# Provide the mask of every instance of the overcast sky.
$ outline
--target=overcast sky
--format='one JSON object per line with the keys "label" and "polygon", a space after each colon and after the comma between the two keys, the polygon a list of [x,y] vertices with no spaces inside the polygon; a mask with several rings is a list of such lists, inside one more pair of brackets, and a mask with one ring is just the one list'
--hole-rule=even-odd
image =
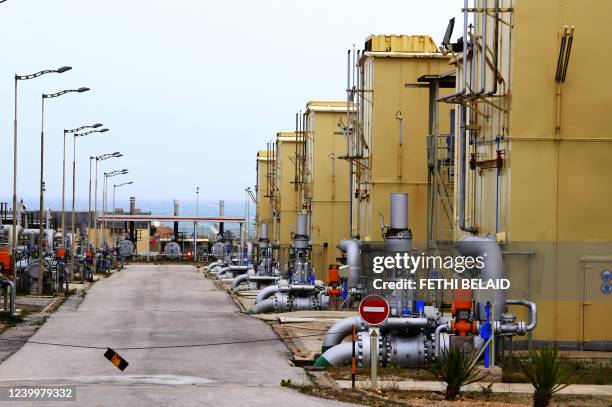
{"label": "overcast sky", "polygon": [[[255,155],[276,132],[294,129],[294,114],[310,100],[345,99],[345,51],[355,43],[360,49],[369,33],[431,34],[439,44],[449,18],[460,14],[461,0],[341,1],[295,1],[103,0],[10,0],[0,5],[0,134],[0,197],[7,202],[12,194],[13,73],[27,74],[68,64],[74,70],[19,83],[19,194],[27,198],[38,197],[39,167],[40,93],[87,86],[93,90],[83,94],[69,94],[46,102],[45,176],[49,200],[61,196],[62,129],[101,121],[112,131],[77,140],[77,197],[86,199],[90,156],[120,150],[126,157],[104,162],[103,171],[126,168],[131,172],[115,182],[132,180],[136,183],[119,191],[118,201],[125,201],[130,194],[146,200],[193,199],[196,185],[200,185],[200,200],[244,199],[244,187],[255,183]],[[67,167],[70,181],[71,147]]]}

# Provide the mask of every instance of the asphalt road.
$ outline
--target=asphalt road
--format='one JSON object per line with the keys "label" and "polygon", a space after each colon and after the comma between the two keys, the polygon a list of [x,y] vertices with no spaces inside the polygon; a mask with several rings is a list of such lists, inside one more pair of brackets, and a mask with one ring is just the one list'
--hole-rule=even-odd
{"label": "asphalt road", "polygon": [[[106,350],[52,346],[28,343],[0,365],[0,385],[76,385],[77,402],[35,402],[30,405],[105,406],[267,406],[272,405],[333,406],[346,404],[310,397],[279,386],[281,379],[290,379],[294,382],[307,382],[304,370],[290,365],[288,351],[281,341],[272,341],[243,344],[161,349],[117,350],[130,364],[123,373],[102,356]],[[240,313],[227,294],[216,289],[211,281],[205,279],[191,266],[146,266],[134,265],[94,284],[83,300],[75,298],[63,305],[30,340],[34,341],[117,348],[203,344],[277,338],[269,326],[254,318]],[[29,402],[19,402],[19,406],[27,406]]]}

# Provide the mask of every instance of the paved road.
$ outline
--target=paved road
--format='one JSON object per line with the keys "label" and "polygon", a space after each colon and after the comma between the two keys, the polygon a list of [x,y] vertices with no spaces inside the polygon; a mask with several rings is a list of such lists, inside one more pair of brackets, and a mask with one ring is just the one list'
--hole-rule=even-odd
{"label": "paved road", "polygon": [[[289,353],[279,340],[249,344],[165,349],[126,350],[119,352],[131,365],[122,373],[103,357],[104,350],[94,349],[66,348],[28,343],[0,365],[0,384],[38,385],[77,384],[77,402],[65,402],[69,406],[236,406],[298,405],[303,406],[332,406],[344,404],[309,397],[279,386],[281,379],[290,379],[294,382],[305,382],[306,378],[302,369],[291,366],[288,362]],[[61,307],[30,340],[118,348],[225,342],[276,337],[266,323],[239,312],[227,294],[216,289],[211,281],[206,280],[191,266],[133,266],[98,282],[90,289],[83,301],[75,299]],[[63,403],[49,402],[54,407]],[[30,403],[18,403],[23,407]]]}

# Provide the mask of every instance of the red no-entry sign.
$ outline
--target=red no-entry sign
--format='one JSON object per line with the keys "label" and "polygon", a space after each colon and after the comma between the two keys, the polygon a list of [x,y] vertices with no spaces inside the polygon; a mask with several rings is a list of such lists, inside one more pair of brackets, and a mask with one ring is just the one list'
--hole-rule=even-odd
{"label": "red no-entry sign", "polygon": [[389,316],[390,311],[390,307],[386,299],[378,295],[367,295],[361,302],[359,306],[359,315],[363,321],[370,325],[379,325],[386,321]]}

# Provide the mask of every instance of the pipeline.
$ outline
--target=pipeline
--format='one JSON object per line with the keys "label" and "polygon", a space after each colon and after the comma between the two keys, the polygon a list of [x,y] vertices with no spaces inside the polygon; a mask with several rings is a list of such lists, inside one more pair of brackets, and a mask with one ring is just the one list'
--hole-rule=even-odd
{"label": "pipeline", "polygon": [[[414,301],[413,293],[400,294],[395,290],[386,296],[391,309],[391,317],[378,327],[381,333],[377,339],[378,359],[381,366],[393,365],[401,367],[422,366],[429,363],[452,345],[451,338],[455,336],[468,336],[473,349],[480,350],[485,342],[485,324],[491,323],[495,334],[499,336],[523,335],[537,326],[536,304],[525,300],[506,300],[506,290],[493,290],[488,293],[491,298],[480,298],[475,306],[477,311],[475,321],[471,298],[466,305],[453,305],[453,319],[441,316],[441,312],[435,309],[429,310],[417,307],[417,312],[411,308]],[[351,334],[354,327],[357,332],[356,356],[359,367],[366,367],[370,361],[370,350],[371,338],[369,332],[370,327],[356,315],[337,322],[328,330],[322,341],[322,355],[316,360],[315,365],[321,367],[346,365],[352,358],[352,344],[342,341]],[[483,281],[502,279],[504,275],[502,254],[498,242],[490,237],[467,236],[460,241],[457,247],[462,256],[483,257],[484,266],[480,276]],[[408,194],[392,193],[391,198],[391,221],[385,233],[385,250],[389,254],[411,251],[411,235],[408,226]],[[506,304],[526,306],[530,311],[529,324],[517,320],[514,314],[506,312]],[[488,321],[484,308],[490,303],[494,304],[495,321]],[[269,302],[273,303],[277,297],[273,297]]]}
{"label": "pipeline", "polygon": [[250,277],[248,273],[245,273],[234,278],[232,281],[231,285],[231,289],[232,291],[236,291],[236,290],[241,283],[244,282],[248,281],[249,277]]}
{"label": "pipeline", "polygon": [[[250,268],[249,266],[237,266],[231,265],[233,266],[224,267],[219,270],[216,274],[218,279],[229,278],[233,278],[235,273],[236,274],[243,274],[247,272]],[[216,272],[212,272],[213,274]]]}
{"label": "pipeline", "polygon": [[9,291],[9,310],[11,318],[16,316],[16,289],[15,284],[13,281],[9,280],[2,280],[1,284],[3,288],[7,287]]}
{"label": "pipeline", "polygon": [[524,300],[507,300],[505,304],[512,305],[521,305],[527,307],[529,310],[529,323],[524,327],[525,331],[531,331],[536,328],[537,324],[537,307],[535,303],[530,301]]}
{"label": "pipeline", "polygon": [[247,241],[246,243],[247,253],[247,261],[250,263],[254,262],[253,261],[253,255],[254,251],[253,249],[254,247],[252,242],[251,241]]}
{"label": "pipeline", "polygon": [[349,268],[349,273],[348,286],[350,289],[359,287],[362,268],[360,252],[360,241],[356,239],[347,239],[339,242],[337,248],[342,252],[346,254],[347,260],[347,264]]}

